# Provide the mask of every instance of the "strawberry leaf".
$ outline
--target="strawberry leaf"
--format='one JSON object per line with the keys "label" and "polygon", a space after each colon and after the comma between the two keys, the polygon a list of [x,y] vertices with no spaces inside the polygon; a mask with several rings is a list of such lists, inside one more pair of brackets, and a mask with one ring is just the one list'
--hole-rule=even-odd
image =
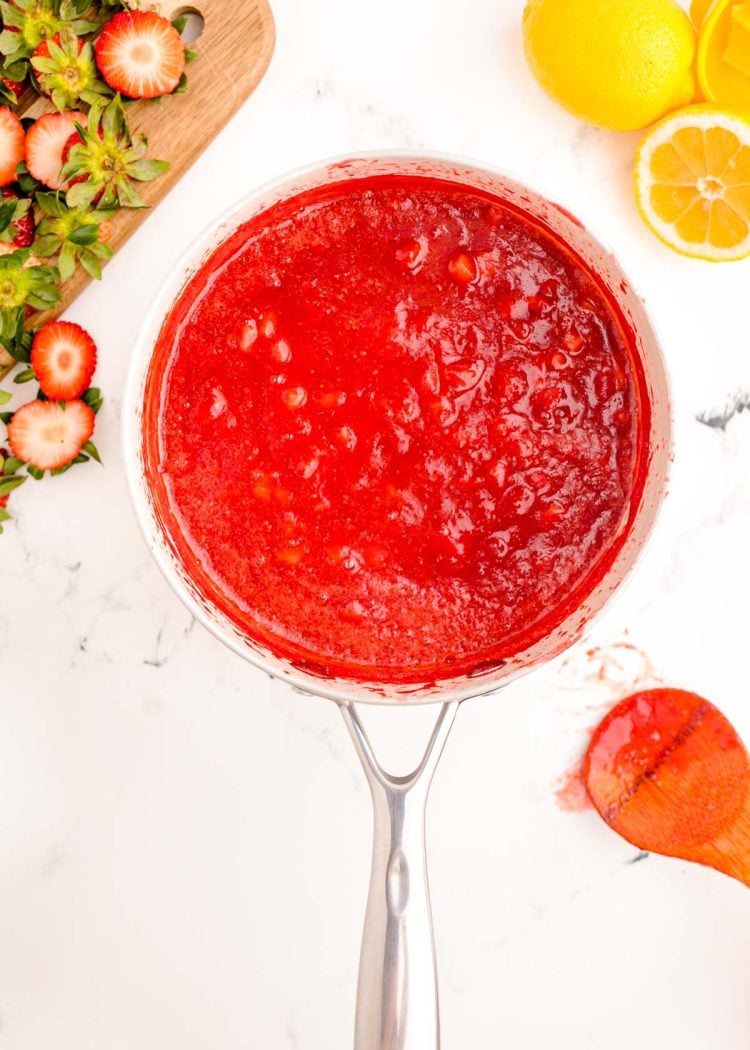
{"label": "strawberry leaf", "polygon": [[25,476],[21,475],[15,475],[13,476],[0,478],[0,498],[2,498],[21,485],[27,480]]}
{"label": "strawberry leaf", "polygon": [[99,193],[99,187],[94,183],[90,181],[86,181],[73,185],[68,191],[66,197],[66,201],[69,206],[74,209],[84,209],[90,206]]}
{"label": "strawberry leaf", "polygon": [[60,7],[60,15],[67,20],[72,20],[82,15],[87,12],[90,6],[90,0],[62,0]]}
{"label": "strawberry leaf", "polygon": [[167,171],[169,167],[169,163],[164,161],[145,159],[133,161],[128,167],[128,172],[130,177],[139,181],[152,181]]}
{"label": "strawberry leaf", "polygon": [[15,312],[15,317],[2,317],[0,343],[9,355],[17,361],[29,362],[32,334],[25,329],[25,308],[19,307]]}
{"label": "strawberry leaf", "polygon": [[22,28],[25,23],[27,15],[22,11],[21,5],[17,5],[3,2],[0,6],[0,13],[4,27]]}
{"label": "strawberry leaf", "polygon": [[64,203],[60,198],[57,193],[49,192],[38,192],[35,196],[35,201],[42,212],[47,216],[53,216],[58,217],[64,215],[67,210]]}
{"label": "strawberry leaf", "polygon": [[93,387],[86,390],[82,396],[82,400],[90,407],[96,415],[104,402],[99,388]]}
{"label": "strawberry leaf", "polygon": [[70,232],[68,240],[75,245],[82,246],[88,246],[99,240],[99,226],[95,223],[89,223],[80,226]]}
{"label": "strawberry leaf", "polygon": [[5,232],[9,227],[15,216],[16,210],[16,201],[11,199],[0,204],[0,233]]}
{"label": "strawberry leaf", "polygon": [[82,451],[86,453],[97,462],[101,464],[102,462],[99,452],[93,442],[89,440],[82,446]]}
{"label": "strawberry leaf", "polygon": [[58,264],[61,280],[65,281],[69,279],[75,270],[76,260],[76,255],[74,246],[67,241],[63,246],[58,258]]}
{"label": "strawberry leaf", "polygon": [[53,235],[40,235],[38,234],[34,242],[33,246],[35,254],[41,258],[48,258],[58,253],[60,249],[59,239]]}
{"label": "strawberry leaf", "polygon": [[28,171],[25,163],[20,163],[16,170],[16,180],[23,193],[31,195],[41,184],[31,176]]}
{"label": "strawberry leaf", "polygon": [[13,475],[24,465],[22,460],[12,456],[8,456],[5,460],[2,473],[5,475]]}
{"label": "strawberry leaf", "polygon": [[101,280],[102,276],[101,264],[93,251],[86,250],[79,254],[79,261],[81,266],[89,276],[96,280]]}

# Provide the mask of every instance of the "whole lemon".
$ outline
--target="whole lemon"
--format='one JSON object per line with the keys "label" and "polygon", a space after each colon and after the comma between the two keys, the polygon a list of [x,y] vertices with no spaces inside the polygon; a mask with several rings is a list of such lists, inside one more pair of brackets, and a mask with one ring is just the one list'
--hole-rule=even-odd
{"label": "whole lemon", "polygon": [[673,109],[688,104],[696,94],[692,68],[695,51],[695,31],[685,11],[673,0],[528,0],[523,19],[525,50],[530,67],[543,88],[568,110],[583,120],[611,129],[625,131],[642,129]]}

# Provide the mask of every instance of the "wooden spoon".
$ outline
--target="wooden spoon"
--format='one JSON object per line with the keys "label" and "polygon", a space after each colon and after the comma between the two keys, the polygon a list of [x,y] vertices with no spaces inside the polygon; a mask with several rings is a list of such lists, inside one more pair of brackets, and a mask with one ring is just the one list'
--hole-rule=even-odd
{"label": "wooden spoon", "polygon": [[694,693],[664,688],[638,692],[619,703],[596,728],[584,759],[584,778],[589,795],[603,819],[619,834],[641,849],[708,865],[750,886],[750,759],[735,729],[714,705]]}

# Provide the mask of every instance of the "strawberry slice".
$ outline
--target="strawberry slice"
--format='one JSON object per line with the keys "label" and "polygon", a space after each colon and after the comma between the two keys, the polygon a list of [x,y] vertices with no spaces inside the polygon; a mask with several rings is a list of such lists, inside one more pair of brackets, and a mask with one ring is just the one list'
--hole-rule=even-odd
{"label": "strawberry slice", "polygon": [[154,98],[173,91],[177,87],[185,67],[185,47],[180,35],[167,19],[153,11],[134,10],[119,13],[107,24],[95,43],[96,61],[102,76],[113,90],[131,98]]}
{"label": "strawberry slice", "polygon": [[32,176],[52,189],[60,189],[62,185],[60,174],[63,163],[63,151],[69,139],[76,131],[76,123],[85,125],[86,117],[78,111],[67,111],[62,113],[47,113],[40,117],[31,127],[27,133],[25,154],[27,167]]}
{"label": "strawberry slice", "polygon": [[65,321],[53,321],[44,325],[35,335],[31,351],[31,363],[43,393],[54,400],[68,401],[80,397],[89,386],[96,366],[97,348],[91,336],[77,324]]}
{"label": "strawberry slice", "polygon": [[24,131],[20,120],[6,105],[0,108],[0,186],[4,186],[14,180],[17,166],[24,157]]}
{"label": "strawberry slice", "polygon": [[35,400],[25,404],[15,412],[7,428],[8,444],[14,456],[42,471],[59,469],[73,461],[93,434],[95,419],[93,410],[81,400],[73,400],[63,405],[54,401]]}

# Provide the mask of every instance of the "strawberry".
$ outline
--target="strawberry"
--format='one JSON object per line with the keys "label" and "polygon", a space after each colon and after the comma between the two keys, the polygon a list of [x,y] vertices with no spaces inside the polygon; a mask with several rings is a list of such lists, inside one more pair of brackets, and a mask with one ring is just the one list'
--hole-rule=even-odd
{"label": "strawberry", "polygon": [[[78,131],[75,131],[66,142],[62,152],[62,161],[63,167],[68,163],[71,151],[75,145],[85,145],[84,140],[81,136]],[[66,189],[73,186],[87,181],[89,175],[81,174],[75,177],[65,180]],[[91,203],[96,204],[103,194],[103,189],[93,200]],[[98,129],[99,138],[103,139],[103,132],[100,125]]]}
{"label": "strawberry", "polygon": [[152,181],[168,169],[169,165],[163,161],[146,158],[147,140],[143,135],[136,133],[131,135],[122,101],[118,95],[103,108],[92,107],[88,115],[86,126],[81,125],[79,135],[71,137],[65,145],[67,156],[60,177],[67,187],[66,203],[72,209],[87,209],[93,204],[104,210],[120,207],[145,207],[136,189],[136,183]]}
{"label": "strawberry", "polygon": [[100,23],[78,17],[75,8],[81,4],[61,2],[57,0],[13,0],[3,3],[2,12],[3,32],[0,48],[4,57],[4,74],[12,81],[23,82],[27,76],[29,59],[41,42],[66,29],[81,37],[98,29]]}
{"label": "strawberry", "polygon": [[47,113],[40,117],[27,131],[25,155],[27,167],[33,178],[56,190],[62,187],[60,175],[63,164],[62,156],[64,147],[76,129],[75,125],[85,123],[86,117],[78,111],[69,111],[61,113]]}
{"label": "strawberry", "polygon": [[97,78],[92,45],[79,38],[68,26],[53,36],[45,39],[36,47],[30,60],[35,80],[40,92],[51,99],[58,111],[72,109],[81,101],[94,105],[108,89]]}
{"label": "strawberry", "polygon": [[42,391],[47,397],[55,400],[68,401],[80,397],[89,386],[96,366],[97,348],[91,336],[77,324],[64,321],[53,321],[44,325],[35,335],[31,351],[31,365],[37,377]]}
{"label": "strawberry", "polygon": [[96,62],[104,79],[113,90],[131,98],[154,98],[173,91],[177,88],[185,68],[185,48],[179,33],[167,19],[153,11],[134,10],[120,12],[107,24],[95,43]]}
{"label": "strawberry", "polygon": [[[33,242],[35,233],[35,223],[30,201],[16,207],[16,213],[7,226],[0,234],[0,242],[14,249],[30,247]],[[2,189],[2,199],[7,200],[21,201],[20,195],[13,189],[6,187]]]}
{"label": "strawberry", "polygon": [[63,165],[68,161],[72,148],[76,145],[83,144],[83,139],[78,131],[76,129],[66,141],[63,148],[61,156]]}
{"label": "strawberry", "polygon": [[0,253],[0,344],[19,360],[26,360],[26,339],[23,322],[27,319],[29,310],[49,310],[59,301],[58,270],[48,265],[38,265],[32,260],[30,248],[13,250],[5,254]]}
{"label": "strawberry", "polygon": [[75,460],[94,432],[95,415],[91,408],[81,400],[70,401],[63,405],[55,401],[34,400],[25,404],[15,412],[7,428],[8,445],[14,456],[40,471],[60,469]]}
{"label": "strawberry", "polygon": [[56,257],[60,280],[64,281],[71,277],[78,263],[92,278],[101,279],[101,265],[112,257],[112,250],[106,242],[110,238],[112,210],[96,209],[91,206],[79,209],[69,207],[62,195],[52,192],[36,192],[35,203],[41,215],[34,243],[34,252],[41,259]]}
{"label": "strawberry", "polygon": [[24,152],[24,131],[20,120],[6,105],[0,108],[0,186],[4,186],[13,181],[16,175],[16,167],[23,160]]}

